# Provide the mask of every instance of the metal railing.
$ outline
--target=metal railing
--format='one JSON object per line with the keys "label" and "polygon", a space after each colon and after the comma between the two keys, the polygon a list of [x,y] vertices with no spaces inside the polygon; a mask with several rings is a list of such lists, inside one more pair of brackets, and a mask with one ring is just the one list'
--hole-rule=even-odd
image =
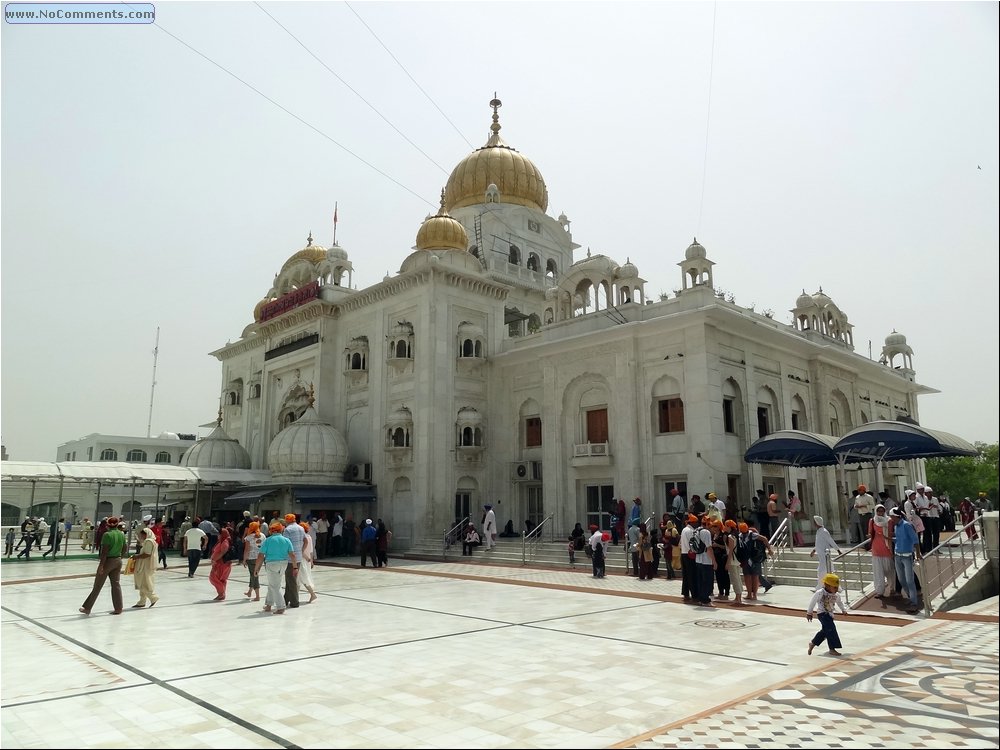
{"label": "metal railing", "polygon": [[529,532],[522,532],[522,565],[526,564],[528,559],[529,550],[532,558],[536,554],[538,545],[541,541],[542,531],[547,523],[553,518],[552,514],[547,516]]}
{"label": "metal railing", "polygon": [[[836,573],[840,579],[840,590],[843,594],[846,606],[850,606],[851,591],[854,590],[859,601],[865,597],[867,588],[874,585],[872,578],[872,565],[870,559],[870,551],[867,547],[868,539],[865,539],[852,547],[835,555],[832,549],[826,550],[827,564],[827,570]],[[889,582],[890,586],[894,585],[894,579]]]}
{"label": "metal railing", "polygon": [[443,540],[442,557],[446,559],[450,546],[461,539],[461,531],[467,526],[471,519],[469,515],[450,529],[443,531]]}
{"label": "metal railing", "polygon": [[772,551],[771,555],[766,557],[762,571],[763,576],[769,579],[773,578],[776,569],[780,563],[786,552],[791,552],[791,534],[789,526],[789,520],[786,516],[781,522],[768,541]]}
{"label": "metal railing", "polygon": [[[956,592],[959,587],[959,579],[968,579],[970,569],[978,569],[981,560],[984,564],[988,559],[985,534],[981,515],[977,515],[972,521],[954,532],[950,537],[926,554],[920,564],[920,570],[925,573],[922,582],[923,601],[925,614],[929,617],[933,611],[932,602],[939,597],[945,597],[947,588],[950,584]],[[937,568],[936,572],[930,572],[933,567]]]}
{"label": "metal railing", "polygon": [[574,457],[606,457],[610,455],[609,442],[595,443],[574,444]]}
{"label": "metal railing", "polygon": [[[925,615],[930,616],[934,610],[933,603],[936,599],[945,597],[949,585],[957,592],[960,579],[968,579],[972,569],[988,559],[986,544],[981,518],[977,516],[974,520],[950,534],[946,540],[914,562],[914,575],[920,579]],[[840,589],[849,607],[852,591],[856,596],[858,603],[862,602],[870,591],[874,591],[873,568],[867,538],[847,550],[834,555],[831,549],[827,551],[828,569],[840,576]],[[895,588],[896,582],[894,566],[887,582],[888,588]],[[970,530],[975,537],[970,538]]]}

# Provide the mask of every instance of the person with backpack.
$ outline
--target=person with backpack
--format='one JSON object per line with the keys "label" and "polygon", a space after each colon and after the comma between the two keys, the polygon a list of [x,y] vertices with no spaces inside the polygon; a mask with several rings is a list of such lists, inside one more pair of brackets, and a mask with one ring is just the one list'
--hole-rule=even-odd
{"label": "person with backpack", "polygon": [[691,603],[698,600],[698,584],[696,576],[695,561],[696,553],[692,550],[691,543],[699,524],[698,517],[690,513],[687,517],[687,522],[680,534],[679,540],[682,581],[682,595],[685,603]]}
{"label": "person with backpack", "polygon": [[724,524],[720,522],[714,522],[711,527],[713,552],[716,565],[715,570],[715,579],[718,592],[716,600],[728,601],[731,588],[731,581],[728,566],[728,536]]}
{"label": "person with backpack", "polygon": [[232,541],[229,529],[225,527],[219,531],[218,540],[212,550],[211,555],[212,565],[209,580],[217,591],[217,595],[212,601],[223,601],[226,597],[226,589],[233,562],[241,559]]}
{"label": "person with backpack", "polygon": [[737,522],[728,519],[725,523],[726,531],[726,545],[727,551],[726,564],[732,589],[735,596],[734,606],[740,607],[745,605],[742,599],[743,589],[741,564],[736,555],[738,528]]}
{"label": "person with backpack", "polygon": [[768,553],[773,554],[773,550],[766,537],[758,533],[756,529],[740,522],[738,529],[740,533],[737,539],[736,556],[741,565],[744,575],[744,580],[747,600],[757,600],[761,580],[763,563]]}
{"label": "person with backpack", "polygon": [[696,578],[697,582],[698,602],[701,606],[712,607],[711,595],[712,597],[714,572],[717,566],[712,545],[712,533],[708,526],[708,516],[703,516],[700,521],[701,527],[696,529],[689,543],[690,550],[695,553]]}

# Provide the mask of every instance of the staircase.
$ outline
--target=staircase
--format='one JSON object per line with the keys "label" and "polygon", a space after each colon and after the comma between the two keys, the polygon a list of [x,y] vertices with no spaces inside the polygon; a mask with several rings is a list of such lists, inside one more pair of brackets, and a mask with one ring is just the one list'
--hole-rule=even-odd
{"label": "staircase", "polygon": [[[522,565],[522,542],[520,537],[504,538],[496,539],[496,548],[488,553],[482,546],[475,548],[472,555],[463,557],[461,542],[457,542],[447,549],[446,554],[442,558],[442,540],[429,538],[418,540],[400,557],[411,559],[433,560],[471,564],[483,564]],[[539,542],[524,564],[535,567],[571,569],[567,549],[567,540],[553,542],[547,541]],[[623,547],[620,543],[617,547],[609,546],[606,567],[608,572],[621,573],[625,571],[626,557]],[[591,559],[582,550],[575,553],[575,567],[590,570]],[[660,571],[664,568],[661,561]]]}
{"label": "staircase", "polygon": [[816,588],[818,563],[815,557],[810,556],[811,548],[797,548],[790,550],[786,548],[781,551],[780,559],[769,569],[765,565],[765,575],[776,583],[780,584]]}

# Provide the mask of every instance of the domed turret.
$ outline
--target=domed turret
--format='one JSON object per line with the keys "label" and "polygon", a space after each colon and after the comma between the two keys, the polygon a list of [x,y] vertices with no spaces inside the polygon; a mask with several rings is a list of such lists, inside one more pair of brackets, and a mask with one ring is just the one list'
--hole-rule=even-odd
{"label": "domed turret", "polygon": [[327,252],[327,258],[333,260],[348,260],[348,254],[346,250],[337,244],[333,244]]}
{"label": "domed turret", "polygon": [[310,395],[310,403],[301,417],[276,435],[268,449],[268,464],[274,479],[281,481],[287,480],[300,481],[340,481],[348,462],[348,449],[346,441],[336,429],[320,419],[313,406],[313,397]]}
{"label": "domed turret", "polygon": [[627,258],[626,263],[619,268],[618,273],[618,277],[621,279],[632,279],[638,277],[638,270],[636,266],[630,262],[630,258]]}
{"label": "domed turret", "polygon": [[884,343],[886,347],[895,347],[899,348],[907,346],[907,341],[905,335],[897,332],[893,329],[892,333],[886,336]]}
{"label": "domed turret", "polygon": [[185,452],[180,464],[187,467],[229,469],[249,469],[252,464],[248,453],[238,441],[230,437],[222,427],[222,415],[220,409],[216,427],[210,435],[200,440]]}
{"label": "domed turret", "polygon": [[797,298],[796,303],[796,307],[799,308],[811,307],[814,302],[812,295],[808,295],[803,288],[801,295]]}
{"label": "domed turret", "polygon": [[311,232],[310,231],[307,241],[306,247],[289,257],[283,265],[281,271],[283,272],[292,265],[300,260],[304,260],[316,265],[327,258],[327,249],[320,245],[314,245]]}
{"label": "domed turret", "polygon": [[693,242],[688,247],[686,250],[685,255],[686,260],[706,259],[707,255],[706,249],[694,238]]}
{"label": "domed turret", "polygon": [[439,211],[436,215],[425,220],[421,225],[416,237],[416,250],[436,250],[451,249],[466,251],[469,245],[467,232],[462,224],[448,215],[445,205],[446,190],[442,189],[441,194],[441,203]]}
{"label": "domed turret", "polygon": [[[505,143],[499,134],[501,128],[497,112],[502,104],[498,98],[489,102],[494,111],[490,137],[484,146],[468,155],[453,169],[446,186],[447,210],[484,203],[488,192],[497,197],[498,202],[524,206],[546,212],[548,201],[547,188],[540,172],[530,160]],[[490,186],[495,186],[497,193],[490,191]]]}
{"label": "domed turret", "polygon": [[265,297],[255,305],[253,312],[253,318],[255,322],[260,322],[263,308],[275,299],[271,297]]}

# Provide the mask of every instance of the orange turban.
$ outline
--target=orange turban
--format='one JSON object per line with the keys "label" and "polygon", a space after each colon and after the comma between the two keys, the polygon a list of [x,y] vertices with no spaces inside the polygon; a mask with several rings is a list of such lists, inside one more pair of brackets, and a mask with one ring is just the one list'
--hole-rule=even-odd
{"label": "orange turban", "polygon": [[259,531],[260,526],[259,522],[253,521],[248,524],[248,529],[250,533],[255,534]]}
{"label": "orange turban", "polygon": [[287,513],[284,517],[286,524],[290,524],[295,522],[295,515],[291,513]]}
{"label": "orange turban", "polygon": [[692,514],[689,514],[687,518],[687,522],[690,523],[698,523],[698,517]]}
{"label": "orange turban", "polygon": [[738,525],[738,530],[742,533],[746,533],[749,529],[748,525],[744,522],[740,522]]}
{"label": "orange turban", "polygon": [[282,533],[284,528],[280,522],[275,522],[270,525],[269,530],[272,534],[277,533]]}

